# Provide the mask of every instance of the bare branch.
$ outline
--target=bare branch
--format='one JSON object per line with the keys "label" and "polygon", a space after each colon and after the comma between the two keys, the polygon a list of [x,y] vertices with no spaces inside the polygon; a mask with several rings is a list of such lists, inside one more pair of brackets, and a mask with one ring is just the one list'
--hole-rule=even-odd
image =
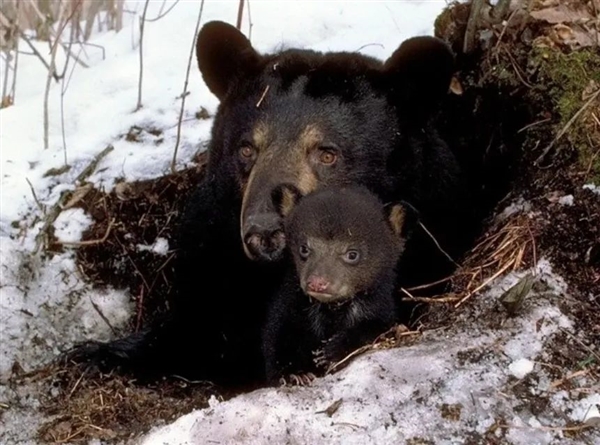
{"label": "bare branch", "polygon": [[54,73],[51,69],[50,65],[32,43],[30,39],[19,29],[18,30],[18,31],[21,37],[28,45],[32,50],[33,52],[37,57],[44,65],[54,78],[58,83],[58,76],[55,71]]}
{"label": "bare branch", "polygon": [[182,95],[182,101],[177,130],[177,134],[173,157],[171,164],[171,171],[175,172],[176,161],[178,149],[180,143],[181,133],[181,128],[182,122],[185,106],[185,101],[187,94],[187,88],[189,80],[189,76],[194,52],[196,40],[200,26],[203,10],[204,4],[204,0],[202,0],[200,7],[195,30],[190,51],[183,92]]}
{"label": "bare branch", "polygon": [[248,34],[248,40],[251,41],[251,37],[252,29],[253,25],[251,17],[250,2],[250,0],[246,0],[247,5],[249,29]]}
{"label": "bare branch", "polygon": [[142,108],[142,92],[143,70],[143,41],[144,27],[145,19],[149,3],[149,0],[146,0],[143,11],[139,26],[140,30],[139,46],[140,64],[139,76],[138,89],[138,99],[136,108],[135,112]]}
{"label": "bare branch", "polygon": [[245,0],[239,0],[239,5],[238,9],[237,22],[236,26],[238,30],[241,30],[242,19],[243,17],[243,12]]}
{"label": "bare branch", "polygon": [[19,39],[17,39],[16,44],[14,65],[13,72],[13,76],[11,90],[10,94],[12,103],[13,104],[15,103],[16,95],[16,87],[18,68],[19,52],[18,47],[19,43]]}
{"label": "bare branch", "polygon": [[156,17],[152,19],[147,19],[146,22],[154,22],[159,20],[164,17],[178,4],[180,0],[176,0],[164,13],[158,13],[160,14]]}

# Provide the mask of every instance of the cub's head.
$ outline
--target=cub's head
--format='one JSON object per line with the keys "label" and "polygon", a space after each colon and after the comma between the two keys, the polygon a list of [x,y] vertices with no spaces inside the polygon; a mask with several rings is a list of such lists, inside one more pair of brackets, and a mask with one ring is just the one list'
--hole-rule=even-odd
{"label": "cub's head", "polygon": [[397,177],[386,169],[392,151],[405,149],[399,141],[407,128],[421,125],[441,97],[447,93],[453,71],[453,56],[445,43],[433,37],[417,37],[407,40],[384,62],[356,53],[320,53],[302,50],[288,50],[275,54],[261,55],[252,46],[248,39],[234,27],[222,22],[210,22],[203,27],[197,39],[197,59],[205,84],[220,101],[213,128],[208,167],[209,173],[225,183],[234,185],[239,204],[240,237],[246,255],[253,260],[276,261],[281,257],[287,242],[281,219],[273,201],[273,194],[282,183],[291,184],[303,196],[324,186],[365,185],[383,196],[392,190]]}
{"label": "cub's head", "polygon": [[396,266],[404,249],[404,243],[417,216],[407,204],[384,206],[377,197],[362,187],[332,187],[324,188],[305,197],[301,197],[292,187],[285,187],[278,202],[281,213],[285,216],[285,231],[302,289],[308,295],[321,302],[339,302],[350,299],[361,292],[367,292],[380,284],[380,280],[394,280]]}

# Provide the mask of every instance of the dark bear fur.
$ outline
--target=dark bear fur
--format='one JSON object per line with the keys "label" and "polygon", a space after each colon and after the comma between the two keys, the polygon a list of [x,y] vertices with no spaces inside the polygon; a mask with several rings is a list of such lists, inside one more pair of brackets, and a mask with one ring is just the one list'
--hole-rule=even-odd
{"label": "dark bear fur", "polygon": [[[340,361],[351,352],[372,341],[391,327],[397,318],[395,301],[398,260],[402,254],[406,239],[415,223],[416,216],[407,205],[384,206],[377,197],[362,187],[339,188],[331,187],[320,190],[300,199],[300,203],[291,210],[285,220],[285,233],[295,266],[290,270],[283,286],[270,303],[263,333],[263,348],[266,382],[273,383],[289,374],[316,372]],[[321,284],[321,289],[310,288],[317,279]]]}
{"label": "dark bear fur", "polygon": [[[324,53],[293,49],[261,56],[235,27],[221,22],[210,22],[203,27],[197,39],[197,60],[205,82],[220,101],[212,129],[206,173],[182,215],[176,241],[176,296],[169,319],[130,337],[105,344],[92,343],[77,349],[72,357],[135,372],[138,377],[174,373],[192,379],[207,379],[226,384],[254,382],[261,376],[260,329],[264,322],[267,300],[279,288],[290,264],[282,253],[285,247],[281,221],[271,199],[273,191],[282,183],[291,183],[305,195],[324,186],[355,184],[365,186],[385,203],[406,200],[418,210],[422,221],[449,254],[457,254],[466,235],[467,195],[462,183],[462,175],[452,153],[428,122],[448,90],[453,69],[453,57],[445,43],[432,37],[418,37],[405,41],[385,63],[357,53]],[[403,261],[403,285],[421,284],[447,274],[453,266],[428,237],[418,229],[407,245]]]}

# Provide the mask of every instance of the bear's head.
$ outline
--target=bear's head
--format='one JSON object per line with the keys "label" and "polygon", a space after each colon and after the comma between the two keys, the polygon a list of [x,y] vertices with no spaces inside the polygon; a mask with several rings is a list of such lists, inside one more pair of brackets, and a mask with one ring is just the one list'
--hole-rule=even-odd
{"label": "bear's head", "polygon": [[405,40],[385,63],[362,54],[345,52],[327,53],[293,49],[265,55],[259,54],[244,35],[231,25],[216,21],[205,24],[199,34],[196,46],[199,69],[207,86],[220,102],[213,126],[207,169],[210,175],[233,186],[239,205],[239,224],[244,251],[250,259],[272,261],[280,259],[286,244],[275,191],[282,184],[292,184],[303,196],[323,186],[364,185],[384,199],[397,187],[399,172],[389,168],[389,161],[394,152],[414,150],[414,144],[407,144],[407,135],[422,132],[426,121],[438,102],[448,91],[454,68],[454,57],[447,45],[434,37],[423,36]]}

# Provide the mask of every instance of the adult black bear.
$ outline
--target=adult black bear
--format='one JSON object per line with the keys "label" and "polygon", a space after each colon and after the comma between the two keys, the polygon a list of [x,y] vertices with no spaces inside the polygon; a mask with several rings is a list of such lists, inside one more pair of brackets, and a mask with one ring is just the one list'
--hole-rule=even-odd
{"label": "adult black bear", "polygon": [[[173,373],[194,379],[209,379],[226,384],[252,382],[261,377],[260,328],[264,321],[266,300],[280,285],[289,262],[285,253],[285,236],[271,195],[281,183],[291,184],[305,195],[323,186],[355,184],[365,186],[385,202],[407,201],[417,208],[425,225],[449,254],[456,252],[465,233],[466,197],[461,173],[453,155],[428,122],[448,90],[455,63],[449,48],[439,39],[425,36],[408,39],[384,62],[356,53],[324,53],[294,49],[266,55],[259,54],[244,35],[231,25],[214,21],[203,26],[197,40],[197,59],[204,81],[220,101],[213,125],[206,175],[191,198],[181,221],[177,242],[175,301],[170,319],[143,332],[106,344],[92,343],[76,349],[72,357],[135,372],[137,376]],[[426,234],[414,235],[404,254],[405,285],[428,281],[447,273],[451,265]]]}
{"label": "adult black bear", "polygon": [[316,372],[340,361],[354,350],[372,341],[391,327],[396,319],[396,290],[398,262],[418,216],[408,206],[402,203],[384,206],[376,196],[363,187],[326,187],[299,199],[294,190],[282,190],[281,205],[286,239],[295,267],[290,269],[284,285],[269,303],[262,341],[266,381],[271,383],[290,374]]}

